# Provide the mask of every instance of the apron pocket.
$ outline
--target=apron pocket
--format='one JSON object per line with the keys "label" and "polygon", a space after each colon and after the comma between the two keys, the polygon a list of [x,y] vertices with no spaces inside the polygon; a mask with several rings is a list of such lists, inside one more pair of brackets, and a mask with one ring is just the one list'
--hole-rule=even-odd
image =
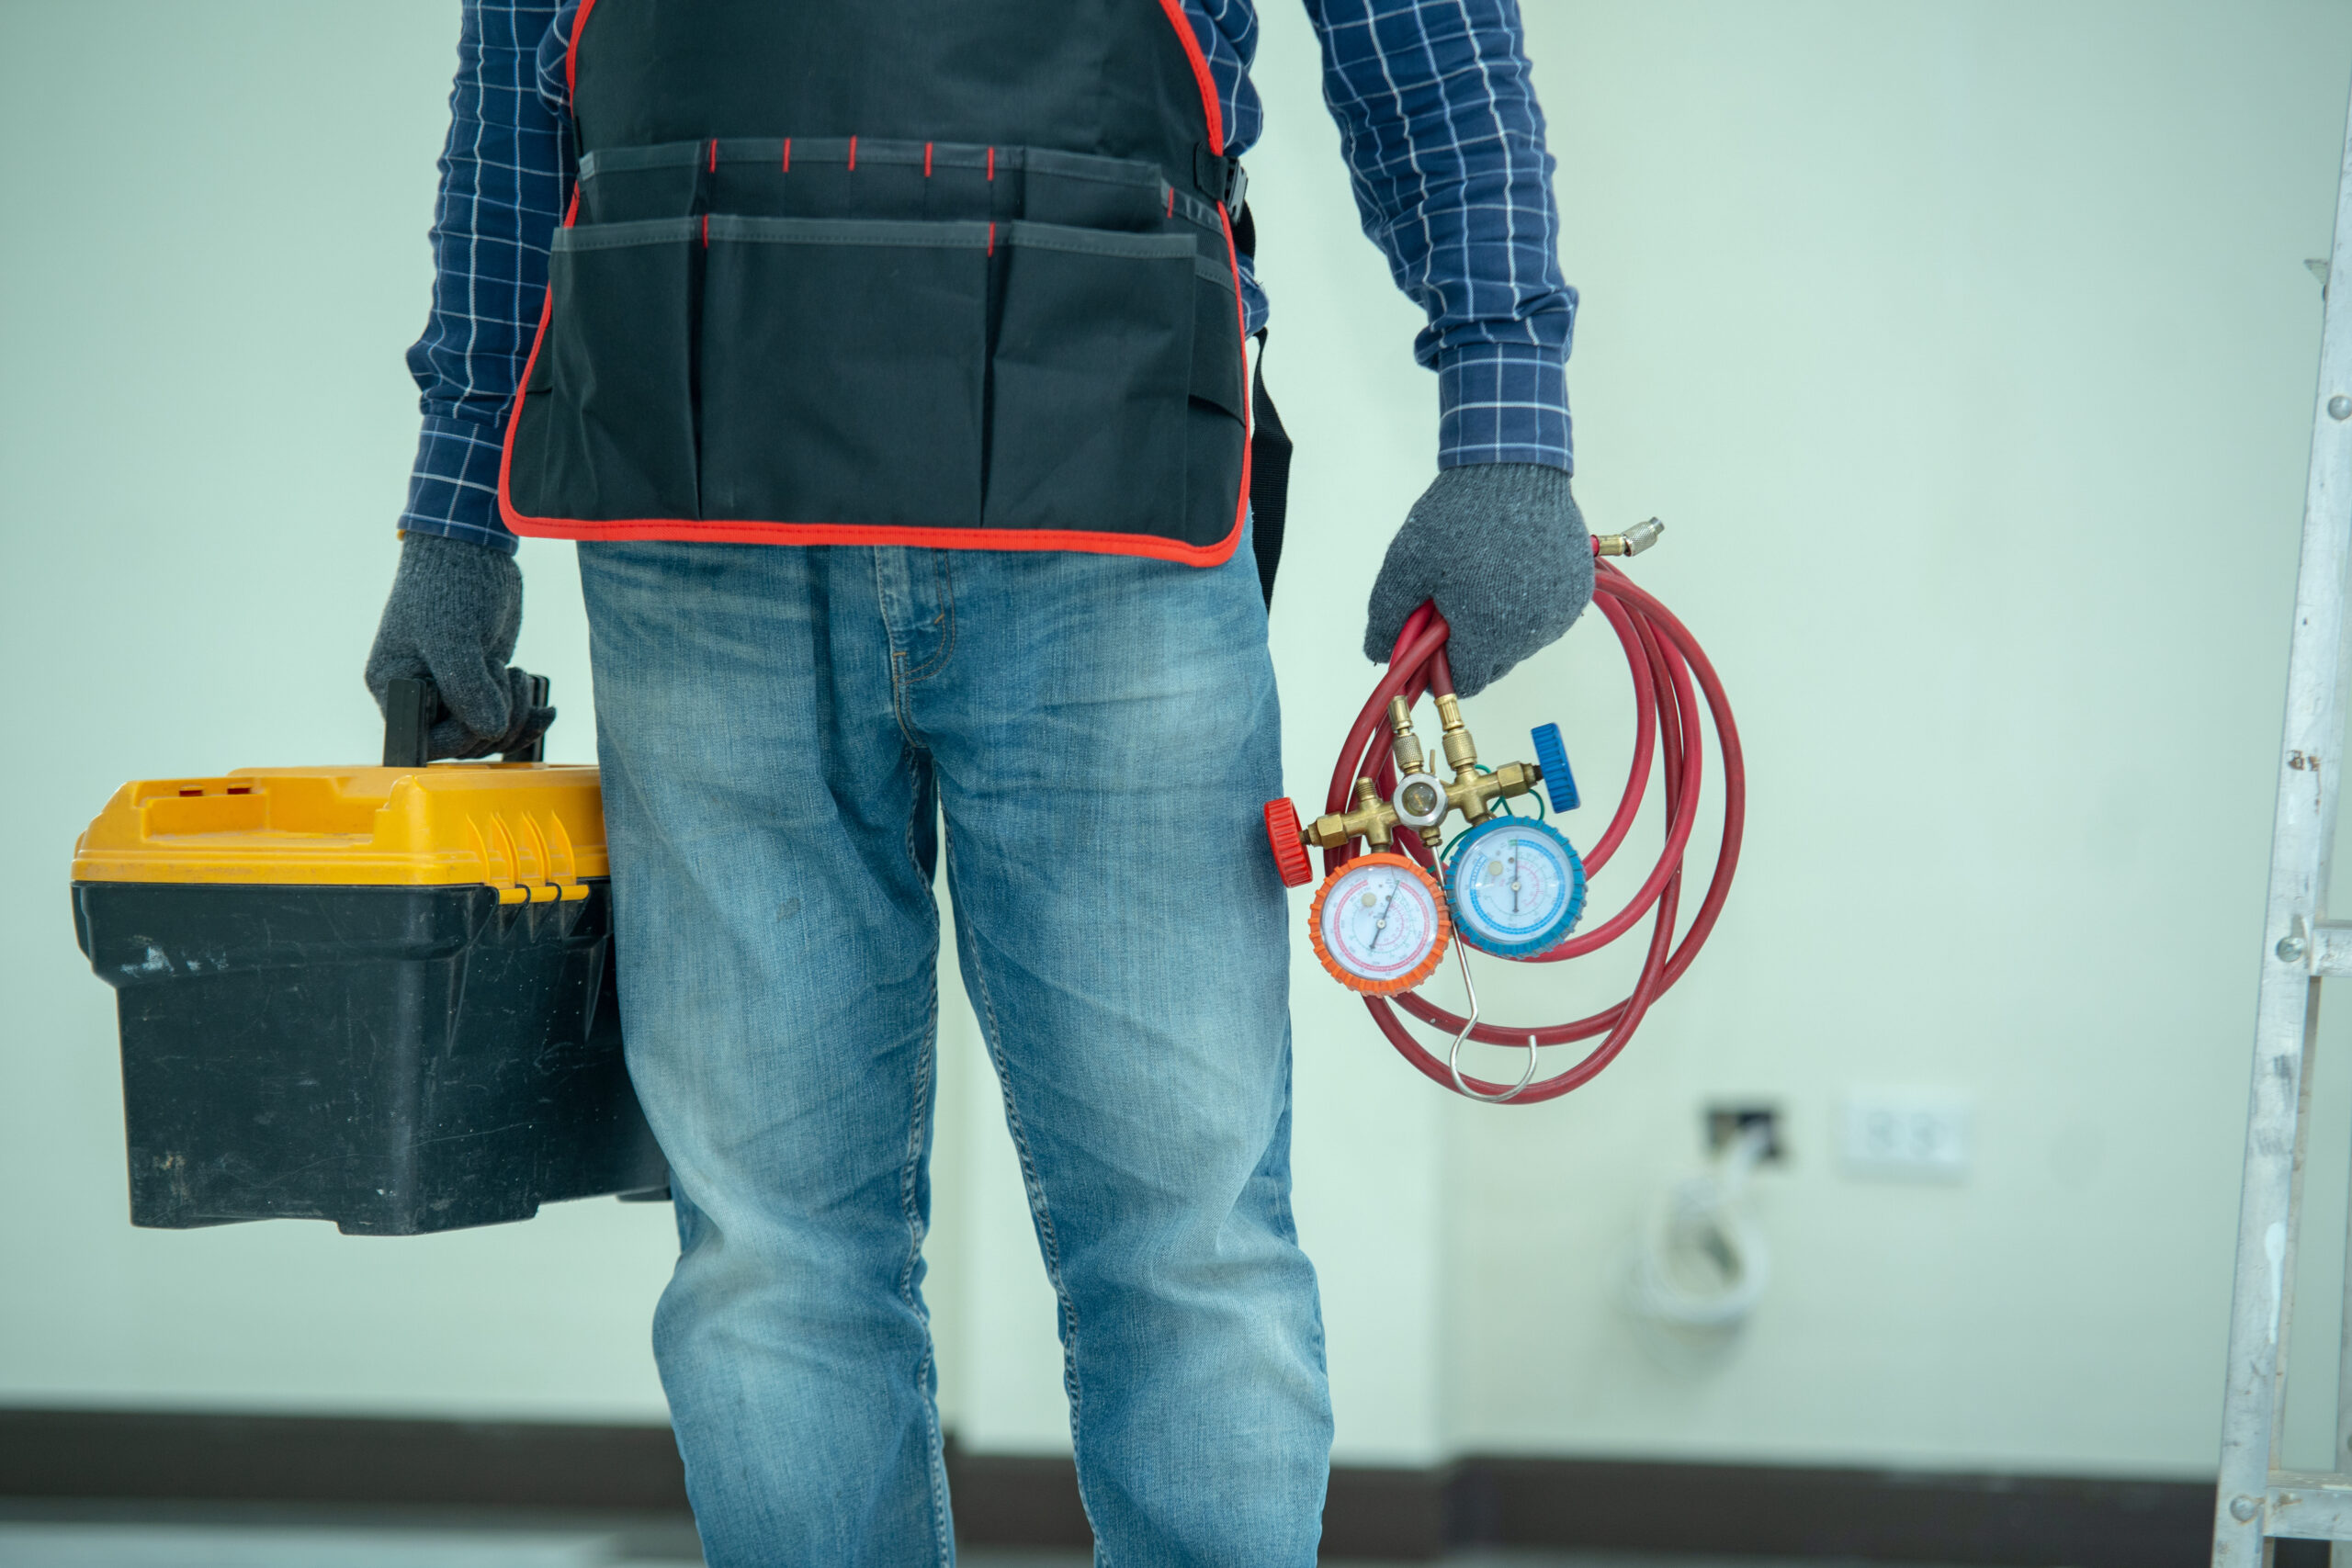
{"label": "apron pocket", "polygon": [[1224,264],[1202,258],[1195,262],[1194,294],[1195,324],[1191,397],[1219,408],[1238,421],[1245,416],[1247,392],[1238,303],[1231,275]]}
{"label": "apron pocket", "polygon": [[550,324],[519,417],[532,425],[517,450],[532,453],[531,469],[513,475],[517,510],[527,515],[593,521],[692,519],[697,513],[689,353],[695,226],[690,219],[559,229],[550,253]]}
{"label": "apron pocket", "polygon": [[981,515],[982,404],[989,231],[988,223],[710,217],[699,345],[701,515],[703,519],[976,527]]}
{"label": "apron pocket", "polygon": [[1193,377],[1195,242],[1190,234],[1136,234],[1018,222],[998,226],[999,243],[1007,243],[1001,310],[990,366],[990,414],[985,522],[989,527],[1148,533],[1201,544],[1185,525],[1188,394]]}
{"label": "apron pocket", "polygon": [[1194,294],[1196,316],[1187,425],[1189,441],[1187,506],[1192,539],[1222,539],[1236,525],[1241,480],[1248,390],[1238,299],[1229,265],[1202,257],[1195,262]]}

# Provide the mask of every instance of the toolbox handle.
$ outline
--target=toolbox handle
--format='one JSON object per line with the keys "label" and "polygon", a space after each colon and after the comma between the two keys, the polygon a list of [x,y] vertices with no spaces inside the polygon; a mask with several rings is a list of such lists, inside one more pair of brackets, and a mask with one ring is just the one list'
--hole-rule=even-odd
{"label": "toolbox handle", "polygon": [[[385,728],[382,762],[387,767],[413,768],[425,766],[429,760],[430,732],[444,711],[436,686],[429,677],[394,678],[389,682],[384,703]],[[500,754],[502,761],[543,761],[544,731],[524,746]],[[528,702],[532,707],[548,705],[551,684],[545,675],[529,676]]]}

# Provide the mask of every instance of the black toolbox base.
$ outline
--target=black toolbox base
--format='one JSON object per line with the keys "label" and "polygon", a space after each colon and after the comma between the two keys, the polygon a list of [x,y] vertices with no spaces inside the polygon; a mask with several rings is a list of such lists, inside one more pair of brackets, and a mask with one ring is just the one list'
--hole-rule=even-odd
{"label": "black toolbox base", "polygon": [[668,1173],[626,1076],[610,948],[609,890],[599,880],[583,899],[502,905],[493,887],[268,886],[109,883],[74,886],[77,932],[97,975],[118,989],[132,1224],[174,1229],[269,1218],[330,1219],[345,1234],[411,1235],[531,1218],[542,1202],[603,1194],[663,1195]]}

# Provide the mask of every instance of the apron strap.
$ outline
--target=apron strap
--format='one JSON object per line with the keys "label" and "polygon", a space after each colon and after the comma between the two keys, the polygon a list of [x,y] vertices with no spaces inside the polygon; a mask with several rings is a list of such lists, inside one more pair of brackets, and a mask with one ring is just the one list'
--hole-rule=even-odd
{"label": "apron strap", "polygon": [[1289,475],[1294,447],[1266,388],[1263,365],[1267,333],[1263,328],[1257,335],[1259,351],[1253,375],[1250,504],[1252,515],[1252,546],[1266,604],[1270,611],[1283,536]]}

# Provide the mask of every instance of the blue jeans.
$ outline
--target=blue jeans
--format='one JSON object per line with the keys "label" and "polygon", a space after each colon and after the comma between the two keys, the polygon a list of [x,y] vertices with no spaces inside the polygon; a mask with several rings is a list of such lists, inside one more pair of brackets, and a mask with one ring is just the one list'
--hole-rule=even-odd
{"label": "blue jeans", "polygon": [[1331,1434],[1317,1297],[1290,1212],[1286,905],[1259,825],[1261,803],[1280,792],[1277,705],[1257,580],[1247,546],[1218,570],[1090,554],[585,542],[578,550],[589,616],[629,1071],[672,1167],[682,1252],[654,1323],[654,1345],[712,1568],[950,1564],[954,1550],[922,1280],[937,1012],[936,818],[943,818],[959,963],[996,1068],[1058,1314],[1080,1483],[1103,1564],[1304,1568],[1315,1559]]}

